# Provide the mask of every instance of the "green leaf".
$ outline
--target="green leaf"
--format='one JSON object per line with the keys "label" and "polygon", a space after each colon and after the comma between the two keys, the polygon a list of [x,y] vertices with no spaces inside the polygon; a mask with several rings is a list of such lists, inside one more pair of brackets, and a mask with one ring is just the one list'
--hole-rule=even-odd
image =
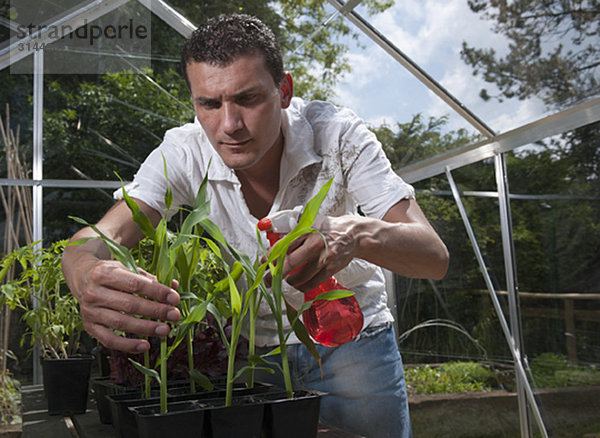
{"label": "green leaf", "polygon": [[119,178],[121,181],[122,191],[123,197],[127,205],[132,213],[132,217],[134,221],[140,228],[146,237],[153,239],[155,238],[155,229],[150,220],[140,208],[138,204],[128,195],[125,189],[124,184],[120,177]]}
{"label": "green leaf", "polygon": [[212,158],[208,164],[207,168],[206,173],[197,192],[193,206],[195,210],[197,208],[201,205],[209,202],[206,197],[208,177],[208,172],[210,168],[212,160]]}
{"label": "green leaf", "polygon": [[192,380],[197,383],[204,389],[208,391],[210,391],[214,390],[214,385],[208,377],[200,372],[200,371],[196,369],[191,369],[193,370],[189,370],[189,375]]}
{"label": "green leaf", "polygon": [[166,189],[164,199],[165,201],[166,211],[169,211],[173,202],[173,197],[171,189],[168,180],[167,164],[166,159],[162,154],[163,162],[164,172],[166,184]]}
{"label": "green leaf", "polygon": [[232,277],[231,274],[228,274],[229,289],[230,293],[231,307],[232,313],[235,315],[240,315],[242,306],[241,298],[240,294]]}
{"label": "green leaf", "polygon": [[309,308],[310,308],[313,303],[318,300],[323,300],[332,301],[338,299],[349,297],[355,295],[352,291],[345,289],[337,289],[335,290],[328,291],[317,295],[314,299],[307,301],[306,300],[298,311],[300,314]]}
{"label": "green leaf", "polygon": [[250,371],[262,370],[274,375],[275,371],[269,366],[260,367],[258,366],[252,365],[248,365],[239,369],[235,374],[233,378],[234,381],[241,377],[245,372]]}
{"label": "green leaf", "polygon": [[197,305],[192,308],[192,310],[188,316],[184,321],[184,323],[198,323],[202,321],[206,315],[209,304],[211,303],[210,300],[206,300]]}
{"label": "green leaf", "polygon": [[89,223],[83,219],[76,217],[70,216],[68,217],[81,224],[88,226],[98,234],[100,239],[104,242],[111,254],[128,269],[134,273],[138,273],[136,262],[129,249],[121,245],[109,238],[94,225]]}
{"label": "green leaf", "polygon": [[230,349],[230,345],[226,335],[225,334],[221,321],[222,317],[217,307],[216,307],[212,302],[208,304],[207,309],[214,316],[219,329],[219,333],[222,341],[228,352]]}
{"label": "green leaf", "polygon": [[160,386],[161,382],[161,381],[159,373],[156,370],[148,368],[134,360],[130,358],[128,358],[128,359],[137,370],[143,374],[152,378],[156,379],[156,380]]}
{"label": "green leaf", "polygon": [[319,191],[307,204],[303,211],[302,215],[299,220],[296,228],[300,229],[307,228],[312,226],[317,216],[319,209],[327,194],[333,182],[333,177],[328,182],[323,185]]}
{"label": "green leaf", "polygon": [[237,282],[243,272],[243,268],[241,262],[235,261],[232,267],[231,273],[225,278],[216,283],[214,287],[214,294],[226,291],[229,287],[229,278],[232,278],[234,282]]}
{"label": "green leaf", "polygon": [[312,339],[311,339],[307,330],[303,323],[299,319],[299,313],[284,299],[286,307],[286,314],[294,332],[299,340],[304,344],[309,352],[318,362],[321,369],[321,360],[320,355]]}

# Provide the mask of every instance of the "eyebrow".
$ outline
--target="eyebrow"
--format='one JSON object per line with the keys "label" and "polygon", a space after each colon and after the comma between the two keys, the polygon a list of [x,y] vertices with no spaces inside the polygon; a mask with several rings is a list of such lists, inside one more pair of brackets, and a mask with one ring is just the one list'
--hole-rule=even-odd
{"label": "eyebrow", "polygon": [[[256,86],[252,86],[239,92],[229,97],[233,100],[240,97],[250,94],[256,93],[260,91],[260,87]],[[211,102],[219,102],[222,100],[219,98],[215,98],[204,96],[200,96],[195,98],[194,97],[194,101],[199,104],[203,104]]]}

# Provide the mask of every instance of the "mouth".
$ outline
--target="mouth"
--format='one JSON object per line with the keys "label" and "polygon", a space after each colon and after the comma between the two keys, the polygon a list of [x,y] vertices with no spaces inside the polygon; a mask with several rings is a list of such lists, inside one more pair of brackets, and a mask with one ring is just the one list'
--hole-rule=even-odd
{"label": "mouth", "polygon": [[242,141],[231,141],[221,142],[221,146],[222,145],[228,148],[240,148],[246,146],[249,142],[250,144],[250,139]]}

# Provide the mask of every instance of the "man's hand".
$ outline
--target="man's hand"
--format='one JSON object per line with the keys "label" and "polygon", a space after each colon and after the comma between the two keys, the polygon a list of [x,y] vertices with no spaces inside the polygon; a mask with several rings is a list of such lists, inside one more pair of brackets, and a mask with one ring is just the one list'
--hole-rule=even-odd
{"label": "man's hand", "polygon": [[[84,327],[88,333],[97,339],[107,348],[136,353],[147,351],[151,347],[146,340],[121,337],[114,330],[145,336],[167,336],[170,328],[164,321],[177,321],[181,314],[175,306],[179,303],[179,294],[172,288],[161,284],[151,275],[143,271],[137,274],[130,271],[117,261],[110,260],[110,254],[102,241],[97,239],[92,239],[80,244],[70,245],[65,248],[62,261],[62,269],[68,286],[79,303]],[[131,212],[123,201],[116,203],[98,223],[97,227],[110,238],[127,247],[135,245],[143,236],[139,228],[132,219]],[[160,221],[160,214],[141,201],[135,200],[154,226]],[[72,237],[72,241],[97,237],[96,233],[89,227],[81,230]]]}
{"label": "man's hand", "polygon": [[150,345],[146,340],[127,338],[114,334],[113,329],[142,336],[167,336],[169,332],[169,325],[160,321],[178,321],[181,312],[173,306],[179,303],[179,295],[171,288],[161,284],[151,275],[141,270],[139,275],[131,272],[115,261],[98,260],[86,273],[85,285],[76,296],[79,302],[83,323],[87,332],[106,347],[133,353],[138,353],[149,349]]}
{"label": "man's hand", "polygon": [[291,244],[288,255],[286,257],[283,275],[287,282],[295,288],[306,292],[318,286],[330,277],[348,265],[356,255],[357,239],[352,234],[356,218],[355,216],[328,217],[320,217],[314,227],[319,233],[305,234]]}

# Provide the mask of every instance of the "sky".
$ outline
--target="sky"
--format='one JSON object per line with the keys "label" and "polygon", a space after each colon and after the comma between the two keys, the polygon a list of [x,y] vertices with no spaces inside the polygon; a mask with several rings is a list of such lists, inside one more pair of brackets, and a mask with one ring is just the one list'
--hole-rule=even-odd
{"label": "sky", "polygon": [[[505,132],[547,115],[543,103],[535,99],[526,101],[484,102],[479,96],[480,88],[495,89],[480,78],[472,75],[472,70],[459,58],[463,40],[480,48],[495,48],[500,54],[506,51],[507,43],[503,36],[493,33],[490,23],[470,11],[466,0],[396,0],[395,4],[384,13],[371,17],[359,6],[356,11],[394,44],[497,133]],[[449,116],[448,129],[466,128],[474,132],[473,128],[416,78],[359,30],[355,28],[361,35],[360,42],[367,48],[360,48],[351,42],[349,57],[353,72],[344,76],[336,88],[336,103],[352,108],[365,120],[374,125],[403,123],[411,120],[414,114],[419,113],[426,117]]]}

